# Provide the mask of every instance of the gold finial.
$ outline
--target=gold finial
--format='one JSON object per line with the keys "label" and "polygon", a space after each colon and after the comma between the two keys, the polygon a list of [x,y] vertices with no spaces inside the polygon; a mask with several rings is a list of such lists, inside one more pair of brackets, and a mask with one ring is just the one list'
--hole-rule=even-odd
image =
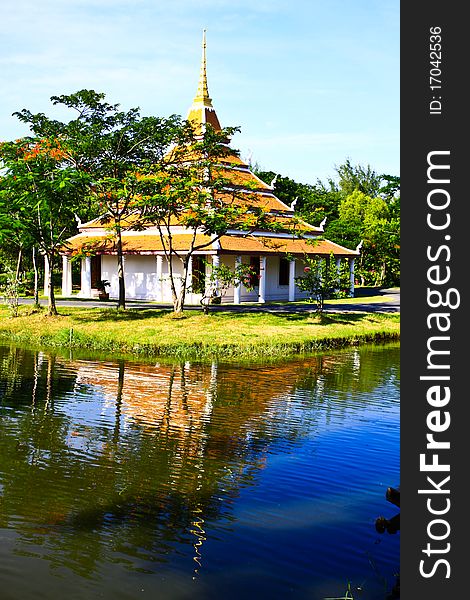
{"label": "gold finial", "polygon": [[196,95],[194,99],[194,103],[202,103],[206,107],[212,107],[211,99],[209,96],[207,80],[206,63],[206,31],[204,28],[203,32],[202,49],[202,60],[201,65],[200,76]]}
{"label": "gold finial", "polygon": [[199,82],[196,95],[190,108],[187,119],[192,122],[194,127],[198,134],[204,133],[206,124],[210,124],[216,131],[221,131],[221,127],[209,96],[207,81],[206,64],[206,29],[203,30],[202,51],[202,59]]}

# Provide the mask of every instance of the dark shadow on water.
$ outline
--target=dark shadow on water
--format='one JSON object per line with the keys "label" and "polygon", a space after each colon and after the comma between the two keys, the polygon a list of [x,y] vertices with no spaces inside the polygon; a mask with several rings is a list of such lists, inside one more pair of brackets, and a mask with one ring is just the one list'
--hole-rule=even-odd
{"label": "dark shadow on water", "polygon": [[[389,518],[382,516],[377,517],[375,523],[375,529],[379,534],[383,534],[386,532],[393,535],[400,531],[400,511]],[[400,487],[396,488],[392,487],[387,488],[385,496],[387,501],[400,509]],[[386,600],[395,600],[400,598],[400,576],[399,573],[395,575],[395,582],[389,594],[386,596]]]}

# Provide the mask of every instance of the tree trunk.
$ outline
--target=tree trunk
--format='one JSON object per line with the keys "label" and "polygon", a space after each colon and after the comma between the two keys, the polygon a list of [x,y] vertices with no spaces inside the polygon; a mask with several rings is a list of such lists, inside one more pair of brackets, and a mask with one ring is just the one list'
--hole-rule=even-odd
{"label": "tree trunk", "polygon": [[118,282],[119,286],[118,301],[118,310],[125,310],[126,308],[125,280],[123,255],[121,231],[118,228],[117,237],[117,247],[118,269]]}
{"label": "tree trunk", "polygon": [[381,266],[380,281],[380,287],[383,287],[385,281],[386,275],[386,263],[387,262],[383,261]]}
{"label": "tree trunk", "polygon": [[172,257],[171,248],[169,254],[167,255],[168,265],[168,271],[171,290],[172,296],[172,300],[174,309],[174,313],[181,312],[179,308],[179,299],[177,290],[175,280],[173,269]]}
{"label": "tree trunk", "polygon": [[185,258],[187,259],[182,260],[183,268],[183,273],[181,283],[181,287],[179,293],[175,293],[173,298],[174,312],[176,314],[182,314],[184,310],[184,305],[186,294],[186,288],[188,272],[188,265],[189,257]]}
{"label": "tree trunk", "polygon": [[181,299],[181,295],[178,295],[173,302],[174,314],[179,315],[183,314],[183,303]]}
{"label": "tree trunk", "polygon": [[39,306],[39,290],[38,283],[39,279],[38,274],[38,270],[36,260],[36,249],[34,246],[32,249],[32,260],[34,272],[34,306]]}
{"label": "tree trunk", "polygon": [[113,435],[113,442],[117,445],[119,441],[120,433],[120,427],[122,408],[122,396],[124,384],[125,366],[125,362],[122,360],[118,360],[118,383],[116,399],[115,419],[115,423]]}
{"label": "tree trunk", "polygon": [[18,282],[19,282],[21,266],[22,254],[22,248],[20,248],[18,252],[18,256],[17,263],[15,281]]}
{"label": "tree trunk", "polygon": [[54,291],[53,283],[54,255],[46,255],[46,259],[48,263],[49,267],[48,295],[48,316],[57,316],[58,314],[56,306]]}

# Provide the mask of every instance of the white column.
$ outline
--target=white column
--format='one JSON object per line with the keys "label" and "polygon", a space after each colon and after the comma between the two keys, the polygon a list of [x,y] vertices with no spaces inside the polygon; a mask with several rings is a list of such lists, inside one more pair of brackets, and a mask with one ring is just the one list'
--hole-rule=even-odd
{"label": "white column", "polygon": [[260,268],[259,291],[259,296],[258,303],[265,303],[266,299],[266,267],[267,261],[266,256],[260,256]]}
{"label": "white column", "polygon": [[[238,283],[238,284],[234,286],[234,298],[233,300],[234,304],[240,304],[241,298],[241,282]],[[242,257],[240,256],[236,256],[235,259],[235,267],[236,269],[241,265],[242,261]]]}
{"label": "white column", "polygon": [[349,261],[350,281],[350,297],[354,297],[354,271],[355,259],[350,257]]}
{"label": "white column", "polygon": [[81,270],[81,290],[80,295],[81,297],[90,298],[91,296],[91,257],[86,257],[82,259]]}
{"label": "white column", "polygon": [[288,300],[290,301],[294,301],[295,299],[295,272],[296,264],[295,259],[293,259],[289,261],[289,291]]}
{"label": "white column", "polygon": [[210,275],[212,266],[207,262],[206,261],[204,268],[204,295],[207,299],[207,294],[208,290],[207,289],[210,284]]}
{"label": "white column", "polygon": [[[171,301],[172,296],[171,296],[170,273],[170,263],[171,257],[165,257],[165,261],[162,260],[162,301],[165,302]],[[165,272],[163,271],[164,267],[167,268]]]}
{"label": "white column", "polygon": [[72,272],[71,263],[69,257],[63,254],[62,261],[62,296],[71,296],[72,292]]}
{"label": "white column", "polygon": [[162,255],[157,255],[156,258],[156,297],[157,301],[162,302],[163,300],[162,288],[163,284],[162,277],[162,271],[163,259]]}
{"label": "white column", "polygon": [[49,287],[50,273],[49,262],[47,257],[45,254],[44,259],[44,295],[45,297],[49,297]]}
{"label": "white column", "polygon": [[[220,256],[218,255],[213,255],[212,258],[212,265],[215,267],[219,267],[220,265]],[[218,283],[217,278],[212,284],[214,289],[217,293],[216,295],[218,295]]]}

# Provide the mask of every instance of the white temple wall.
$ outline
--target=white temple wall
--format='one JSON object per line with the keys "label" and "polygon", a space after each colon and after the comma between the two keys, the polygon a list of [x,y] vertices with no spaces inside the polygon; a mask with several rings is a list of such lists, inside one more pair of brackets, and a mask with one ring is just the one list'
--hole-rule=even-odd
{"label": "white temple wall", "polygon": [[[153,300],[168,303],[172,302],[168,263],[167,259],[163,256],[162,263],[162,273],[161,280],[157,276],[157,255],[125,255],[124,267],[126,294],[126,299],[134,300]],[[117,267],[117,256],[102,256],[101,269],[102,279],[109,281],[111,285],[107,289],[111,298],[118,298],[119,290]],[[173,257],[172,266],[177,285],[181,285],[183,266],[179,258]],[[188,293],[187,298],[188,303],[199,304],[200,295]]]}
{"label": "white temple wall", "polygon": [[[157,300],[157,286],[156,263],[155,256],[128,256],[125,256],[124,266],[126,293],[126,298],[131,299],[142,299]],[[117,266],[117,256],[102,256],[101,271],[102,279],[109,281],[111,285],[108,289],[111,298],[117,298],[119,293]]]}
{"label": "white temple wall", "polygon": [[[300,258],[296,260],[295,273],[295,277],[300,277],[304,275],[304,269],[305,265],[304,261]],[[297,300],[308,299],[308,292],[305,292],[301,291],[296,285],[295,292],[295,299]]]}
{"label": "white temple wall", "polygon": [[[126,255],[124,267],[125,272],[126,298],[132,300],[153,300],[168,303],[172,303],[168,264],[166,257],[162,257],[161,274],[161,280],[157,275],[157,255]],[[265,301],[279,300],[288,301],[289,285],[279,285],[280,256],[267,255],[266,266],[266,286]],[[111,285],[107,289],[111,298],[118,298],[117,256],[105,255],[101,257],[101,279],[109,281]],[[239,298],[243,302],[257,302],[259,298],[259,287],[249,292],[242,284]],[[178,258],[174,257],[172,262],[178,285],[180,286],[183,268],[181,262]],[[304,263],[300,258],[295,260],[295,277],[303,276]],[[235,265],[235,255],[221,256],[221,262],[233,269]],[[199,304],[202,295],[187,293],[186,304]],[[227,291],[223,297],[222,302],[234,302],[234,291],[232,286]],[[295,299],[307,299],[307,293],[299,290],[296,285],[295,290]],[[250,264],[250,256],[246,255],[242,257],[242,264]]]}

